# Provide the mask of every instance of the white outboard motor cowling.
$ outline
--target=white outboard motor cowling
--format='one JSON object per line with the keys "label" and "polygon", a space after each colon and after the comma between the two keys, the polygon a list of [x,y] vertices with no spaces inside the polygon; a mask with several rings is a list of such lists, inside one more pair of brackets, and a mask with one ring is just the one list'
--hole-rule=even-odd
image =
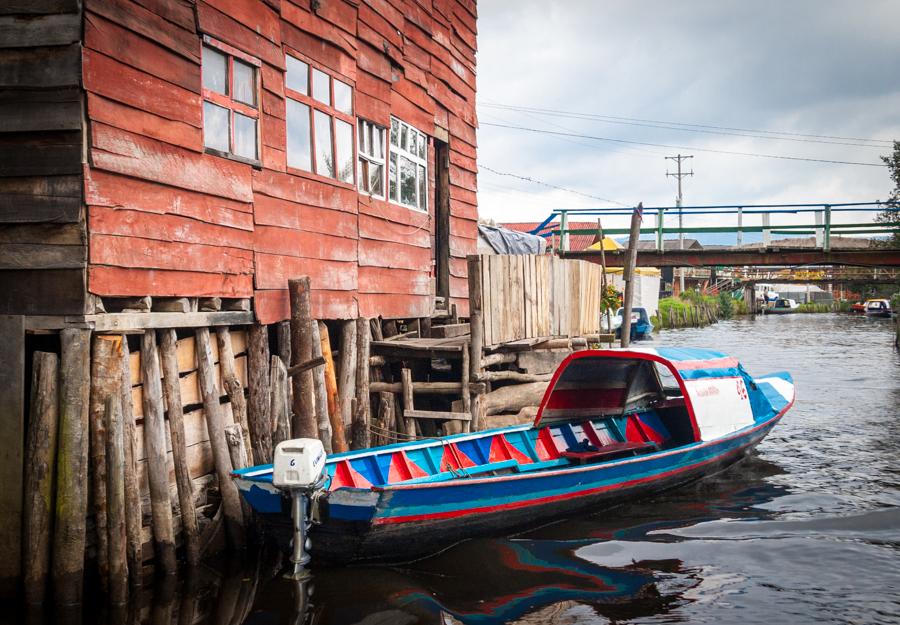
{"label": "white outboard motor cowling", "polygon": [[293,570],[289,577],[302,580],[307,574],[305,567],[310,561],[307,533],[310,525],[308,512],[309,506],[309,498],[317,491],[324,490],[326,478],[325,468],[326,456],[322,442],[316,439],[303,438],[284,441],[278,444],[274,453],[273,472],[273,485],[290,494],[292,501],[291,513],[293,528],[292,551],[291,559]]}

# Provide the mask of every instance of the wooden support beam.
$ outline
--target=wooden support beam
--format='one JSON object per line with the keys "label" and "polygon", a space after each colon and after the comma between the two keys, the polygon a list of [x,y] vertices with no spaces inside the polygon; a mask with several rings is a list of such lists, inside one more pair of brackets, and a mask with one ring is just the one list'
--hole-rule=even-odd
{"label": "wooden support beam", "polygon": [[270,415],[271,391],[269,380],[269,347],[267,326],[255,323],[248,329],[248,374],[249,402],[247,408],[247,424],[249,431],[252,457],[257,464],[271,463],[273,450],[272,441],[272,419]]}
{"label": "wooden support beam", "polygon": [[[470,349],[467,344],[462,351],[461,376],[461,398],[464,413],[471,415],[470,375]],[[471,418],[463,424],[463,432],[471,432]]]}
{"label": "wooden support beam", "polygon": [[287,368],[291,365],[291,330],[289,321],[283,321],[276,324],[277,338],[277,348],[278,354]]}
{"label": "wooden support beam", "polygon": [[318,367],[322,367],[326,365],[326,359],[322,356],[317,356],[306,362],[295,365],[290,367],[286,370],[289,377],[297,375],[304,372],[312,370]]}
{"label": "wooden support beam", "polygon": [[0,408],[0,483],[4,485],[0,492],[0,540],[0,596],[11,598],[18,595],[21,574],[22,554],[23,467],[25,432],[25,318],[17,315],[0,315]]}
{"label": "wooden support beam", "polygon": [[[468,256],[468,282],[470,313],[470,340],[468,344],[469,356],[469,379],[477,381],[484,368],[482,363],[484,356],[483,297],[481,278],[483,268],[481,256]],[[473,418],[470,430],[479,431],[483,426],[483,411],[480,395],[476,394],[471,397],[471,411]]]}
{"label": "wooden support beam", "polygon": [[[292,365],[303,363],[312,359],[310,288],[310,280],[307,275],[300,278],[289,280],[290,309],[291,311]],[[299,438],[318,438],[318,430],[315,415],[312,374],[309,370],[292,377],[293,399],[292,436]]]}
{"label": "wooden support beam", "polygon": [[279,442],[291,439],[290,420],[290,409],[289,392],[290,382],[286,366],[279,356],[272,355],[271,359],[269,388],[271,392],[269,413],[272,421],[270,428],[272,432],[271,446],[273,450]]}
{"label": "wooden support beam", "polygon": [[338,385],[341,413],[341,417],[345,430],[349,432],[352,420],[352,399],[356,393],[357,327],[355,320],[347,320],[342,322],[341,329],[341,337],[339,358]]}
{"label": "wooden support beam", "polygon": [[[411,382],[412,388],[415,392],[429,394],[452,395],[460,393],[463,385],[459,382]],[[372,393],[380,392],[395,393],[403,393],[403,386],[401,382],[392,383],[388,382],[371,382],[369,390]]]}
{"label": "wooden support beam", "polygon": [[163,410],[163,393],[161,383],[161,376],[155,332],[147,332],[141,338],[141,372],[144,424],[143,430],[147,473],[148,474],[151,504],[154,558],[160,570],[166,574],[176,573],[177,567],[176,561],[172,509],[169,496],[166,433]]}
{"label": "wooden support beam", "polygon": [[219,363],[222,382],[231,404],[234,422],[240,427],[244,442],[243,446],[245,462],[249,464],[233,468],[244,468],[244,466],[252,466],[253,462],[247,412],[247,403],[244,393],[243,386],[235,370],[235,361],[230,330],[226,327],[220,327],[216,330],[219,353]]}
{"label": "wooden support beam", "polygon": [[175,328],[188,328],[245,325],[252,324],[254,320],[252,312],[241,311],[237,312],[221,311],[219,312],[202,312],[182,313],[160,312],[120,313],[109,313],[82,315],[50,315],[30,316],[26,318],[26,329],[30,331],[57,330],[69,327],[90,328],[100,332],[120,332],[137,333],[146,329]]}
{"label": "wooden support beam", "polygon": [[222,504],[226,533],[230,546],[235,549],[243,549],[245,544],[243,530],[244,525],[239,493],[231,477],[232,466],[224,429],[220,406],[208,328],[197,328],[196,333],[196,347],[200,389],[202,394],[207,426],[219,488],[222,498]]}
{"label": "wooden support beam", "polygon": [[[70,606],[81,602],[83,594],[83,574],[86,538],[86,529],[89,431],[90,347],[90,330],[68,329],[61,332],[61,348],[58,449],[57,454],[57,483],[53,549],[52,583],[54,590],[54,599],[57,605]],[[6,545],[6,554],[19,553]]]}
{"label": "wooden support beam", "polygon": [[126,602],[128,594],[127,550],[125,484],[125,443],[123,429],[121,405],[121,393],[112,393],[105,398],[106,432],[107,506],[109,596],[111,605],[121,606]]}
{"label": "wooden support beam", "polygon": [[436,411],[414,410],[404,410],[404,418],[411,420],[416,419],[458,420],[467,422],[471,421],[471,414],[464,412]]}
{"label": "wooden support beam", "polygon": [[328,328],[325,323],[319,321],[321,352],[325,362],[324,372],[328,405],[328,412],[332,435],[331,447],[333,453],[347,451],[348,449],[344,434],[344,426],[342,418],[342,408],[339,395],[337,379]]}
{"label": "wooden support beam", "polygon": [[356,320],[357,347],[356,380],[356,394],[357,404],[351,431],[351,449],[360,449],[370,447],[370,435],[369,431],[371,403],[369,392],[370,388],[369,367],[371,337],[369,320],[361,317]]}
{"label": "wooden support beam", "polygon": [[[318,438],[322,443],[327,454],[332,453],[332,430],[329,415],[328,399],[325,378],[324,366],[313,369],[313,387]],[[311,345],[313,358],[318,358],[324,360],[322,353],[321,338],[318,321],[312,320],[311,325]]]}
{"label": "wooden support beam", "polygon": [[193,497],[193,486],[188,466],[183,411],[177,360],[177,337],[174,329],[160,331],[160,343],[159,348],[163,374],[163,382],[171,440],[174,469],[182,527],[182,534],[188,563],[193,566],[199,561],[199,537],[197,520]]}
{"label": "wooden support beam", "polygon": [[51,559],[50,548],[53,511],[53,489],[55,480],[58,421],[58,358],[56,354],[35,351],[33,359],[30,414],[25,460],[24,492],[25,496],[23,535],[23,575],[25,598],[27,605],[40,605],[44,602]]}
{"label": "wooden support beam", "polygon": [[109,574],[107,515],[106,426],[106,398],[121,392],[121,384],[119,356],[123,336],[94,335],[91,365],[91,385],[89,410],[91,449],[90,453],[94,518],[96,531],[97,561],[102,588],[107,589]]}
{"label": "wooden support beam", "polygon": [[411,373],[410,369],[404,367],[401,370],[401,381],[403,392],[404,422],[407,436],[412,440],[416,438],[415,419],[405,417],[407,412],[414,410],[414,394]]}
{"label": "wooden support beam", "polygon": [[451,338],[466,335],[470,333],[470,323],[459,323],[457,324],[436,325],[430,327],[430,338]]}
{"label": "wooden support beam", "polygon": [[516,362],[517,358],[517,354],[514,352],[509,352],[507,353],[501,353],[489,354],[482,359],[481,365],[482,369],[501,364],[510,364]]}
{"label": "wooden support beam", "polygon": [[532,374],[509,371],[486,371],[481,373],[477,379],[482,382],[503,381],[513,381],[526,383],[529,382],[547,382],[552,378],[552,374]]}
{"label": "wooden support beam", "polygon": [[142,564],[143,560],[141,532],[142,524],[142,515],[137,463],[137,440],[131,389],[130,353],[127,339],[123,338],[119,363],[121,379],[120,389],[123,426],[125,468],[124,475],[126,506],[126,551],[130,586],[136,589],[142,585]]}

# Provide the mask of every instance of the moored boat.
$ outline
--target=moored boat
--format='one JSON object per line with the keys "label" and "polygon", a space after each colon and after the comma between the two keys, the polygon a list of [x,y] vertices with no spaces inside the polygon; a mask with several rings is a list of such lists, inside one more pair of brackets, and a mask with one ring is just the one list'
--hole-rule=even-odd
{"label": "moored boat", "polygon": [[[290,536],[294,516],[305,508],[284,484],[291,482],[311,495],[313,524],[310,532],[312,557],[337,561],[370,560],[404,560],[432,553],[461,540],[478,535],[514,532],[569,515],[670,489],[719,471],[742,458],[759,443],[793,404],[794,388],[790,375],[784,372],[753,379],[735,359],[710,350],[686,348],[587,350],[573,353],[563,361],[552,378],[533,424],[410,442],[338,454],[323,462],[318,441],[289,441],[278,447],[299,452],[288,460],[276,453],[276,470],[269,464],[233,472],[243,497],[275,532]],[[308,464],[302,479],[286,478],[282,467]]]}
{"label": "moored boat", "polygon": [[[645,308],[641,307],[636,307],[632,309],[631,318],[631,325],[630,336],[631,340],[639,340],[651,337],[652,333],[654,327]],[[619,308],[617,314],[618,319],[622,319],[624,314],[624,308]],[[621,320],[616,330],[616,337],[621,338]]]}
{"label": "moored boat", "polygon": [[772,307],[765,308],[763,309],[765,314],[792,314],[796,312],[800,305],[793,299],[778,299]]}
{"label": "moored boat", "polygon": [[891,317],[892,313],[889,301],[885,299],[870,299],[865,302],[865,312],[866,316],[875,317],[883,317],[887,318]]}

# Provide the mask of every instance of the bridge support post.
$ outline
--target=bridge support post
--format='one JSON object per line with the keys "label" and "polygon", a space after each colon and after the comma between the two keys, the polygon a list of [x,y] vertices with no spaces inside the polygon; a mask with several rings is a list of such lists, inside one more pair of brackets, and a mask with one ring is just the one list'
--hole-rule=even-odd
{"label": "bridge support post", "polygon": [[831,205],[825,205],[824,209],[824,230],[823,251],[827,252],[830,251],[831,218]]}

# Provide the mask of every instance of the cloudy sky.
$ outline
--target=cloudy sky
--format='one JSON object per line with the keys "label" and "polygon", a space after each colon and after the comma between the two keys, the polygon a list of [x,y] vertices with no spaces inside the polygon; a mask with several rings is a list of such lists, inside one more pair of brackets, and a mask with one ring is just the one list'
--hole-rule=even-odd
{"label": "cloudy sky", "polygon": [[[502,221],[540,220],[554,209],[630,205],[673,205],[676,180],[665,176],[675,165],[663,157],[691,153],[694,176],[684,180],[685,204],[866,201],[887,198],[892,184],[878,157],[889,152],[889,140],[900,138],[900,2],[893,0],[698,0],[589,1],[480,0],[479,9],[478,99],[479,103],[479,201],[481,216]],[[843,164],[723,154],[735,152],[861,163]],[[556,189],[489,170],[535,179],[570,191]],[[860,214],[837,217],[836,221],[859,221]],[[609,220],[609,228],[625,224],[625,217]]]}

